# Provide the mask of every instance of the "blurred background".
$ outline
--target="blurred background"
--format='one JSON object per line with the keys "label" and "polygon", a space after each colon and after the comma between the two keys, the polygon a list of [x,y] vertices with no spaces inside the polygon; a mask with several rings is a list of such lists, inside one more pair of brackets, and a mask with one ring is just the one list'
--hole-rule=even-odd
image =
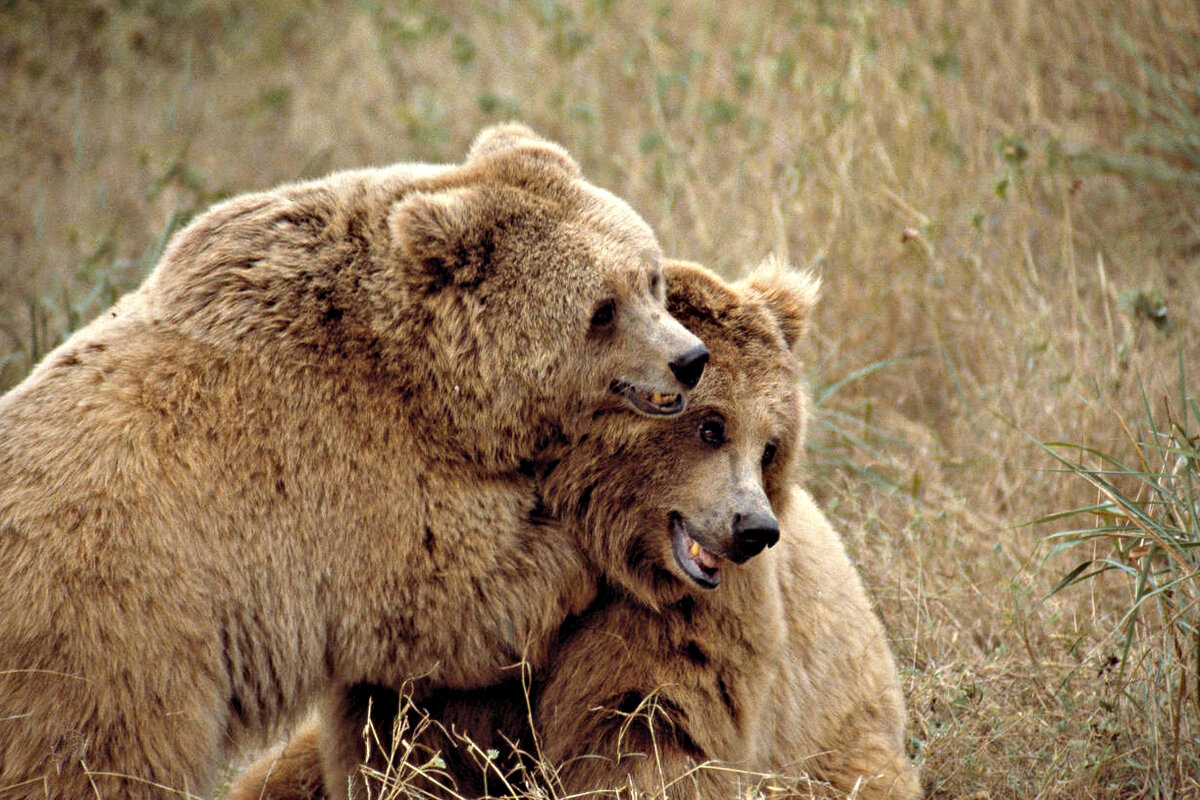
{"label": "blurred background", "polygon": [[45,353],[146,275],[174,231],[218,199],[347,167],[403,161],[458,161],[482,125],[517,118],[567,146],[591,180],[626,198],[656,229],[667,252],[736,276],[772,251],[822,273],[824,286],[808,374],[816,399],[809,480],[844,535],[890,632],[911,709],[909,751],[923,768],[929,797],[1111,798],[1200,796],[1200,578],[1197,462],[1200,282],[1200,6],[1193,0],[854,0],[743,2],[585,0],[277,2],[130,0],[83,2],[0,1],[0,390],[14,386]]}

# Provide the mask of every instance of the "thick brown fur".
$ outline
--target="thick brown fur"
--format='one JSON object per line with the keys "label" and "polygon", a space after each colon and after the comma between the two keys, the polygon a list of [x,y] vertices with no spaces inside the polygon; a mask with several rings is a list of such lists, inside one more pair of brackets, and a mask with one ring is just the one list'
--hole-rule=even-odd
{"label": "thick brown fur", "polygon": [[[683,417],[659,423],[614,417],[608,431],[596,434],[562,460],[545,488],[566,524],[581,525],[596,562],[610,570],[609,583],[593,606],[566,627],[527,699],[518,684],[474,692],[442,692],[425,699],[425,710],[455,735],[405,735],[443,753],[460,793],[469,796],[497,790],[496,761],[469,757],[491,748],[506,752],[510,740],[558,770],[546,779],[564,797],[629,787],[649,797],[736,798],[768,774],[792,778],[794,797],[916,798],[921,794],[917,774],[904,752],[905,711],[899,681],[882,627],[836,533],[797,479],[806,410],[795,352],[816,296],[815,282],[771,262],[731,289],[696,267],[679,264],[667,268],[671,311],[708,344],[713,358]],[[777,546],[740,565],[724,564],[719,587],[708,591],[687,580],[671,553],[664,517],[722,506],[739,485],[721,476],[751,470],[779,516],[781,537]],[[319,722],[312,722],[291,740],[258,761],[235,784],[230,800],[319,798]],[[726,440],[716,448],[696,435],[701,425],[714,414],[724,420]],[[479,750],[460,748],[461,735],[477,743]],[[566,501],[571,497],[590,497],[585,509]],[[762,461],[766,444],[774,444],[773,461]],[[375,728],[390,724],[386,713],[376,716]]]}
{"label": "thick brown fur", "polygon": [[497,683],[515,660],[540,661],[552,631],[593,598],[592,570],[570,532],[539,526],[536,470],[599,412],[626,407],[617,385],[648,393],[686,391],[668,362],[701,344],[665,312],[657,243],[644,222],[617,198],[585,182],[564,149],[512,124],[482,133],[462,166],[406,165],[345,173],[230,200],[205,213],[179,234],[144,284],[54,351],[0,403],[0,798],[158,797],[177,792],[206,793],[229,755],[274,735],[323,695],[335,703],[364,684],[398,688],[417,675],[430,687],[465,689]]}

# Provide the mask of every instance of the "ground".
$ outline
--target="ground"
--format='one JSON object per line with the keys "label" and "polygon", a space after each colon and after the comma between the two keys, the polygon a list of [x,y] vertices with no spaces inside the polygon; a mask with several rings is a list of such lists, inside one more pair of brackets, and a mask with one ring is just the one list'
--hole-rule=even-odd
{"label": "ground", "polygon": [[[198,0],[188,3],[7,4],[0,13],[4,135],[0,142],[0,386],[13,386],[37,357],[144,275],[171,230],[219,197],[348,166],[455,157],[484,123],[520,117],[579,157],[589,178],[620,193],[655,227],[667,253],[714,265],[730,276],[769,249],[821,271],[826,287],[817,322],[811,379],[817,396],[811,486],[842,530],[889,630],[912,711],[911,744],[932,798],[1189,796],[1198,792],[1197,705],[1195,671],[1180,694],[1177,664],[1197,664],[1151,602],[1123,667],[1121,624],[1135,584],[1114,574],[1049,593],[1087,555],[1079,548],[1055,555],[1044,537],[1114,517],[1023,524],[1107,499],[1075,474],[1063,474],[1032,439],[1070,442],[1117,453],[1137,467],[1130,440],[1146,440],[1145,418],[1181,421],[1181,386],[1193,387],[1200,356],[1200,225],[1195,134],[1200,118],[1200,10],[1189,0],[982,6],[930,0],[766,4],[562,2],[443,5],[410,0],[311,7]],[[1154,556],[1134,542],[1117,561],[1138,570]],[[1110,539],[1096,539],[1086,552],[1109,556]]]}

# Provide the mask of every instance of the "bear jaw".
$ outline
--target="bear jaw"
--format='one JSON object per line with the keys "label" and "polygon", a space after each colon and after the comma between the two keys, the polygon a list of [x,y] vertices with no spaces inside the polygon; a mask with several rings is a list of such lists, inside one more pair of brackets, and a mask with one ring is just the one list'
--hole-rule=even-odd
{"label": "bear jaw", "polygon": [[611,386],[611,391],[621,397],[636,410],[648,416],[676,416],[684,410],[685,403],[683,395],[675,392],[648,391],[623,381],[614,381]]}

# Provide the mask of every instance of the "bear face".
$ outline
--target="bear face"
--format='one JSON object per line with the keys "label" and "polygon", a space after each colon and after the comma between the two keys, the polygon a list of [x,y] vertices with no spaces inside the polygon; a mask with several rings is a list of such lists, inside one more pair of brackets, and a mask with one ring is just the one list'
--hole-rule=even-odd
{"label": "bear face", "polygon": [[[461,337],[429,355],[446,359],[438,373],[461,388],[473,377],[460,371],[481,359],[490,373],[487,383],[507,388],[505,394],[535,397],[574,397],[577,411],[624,407],[648,416],[673,415],[683,410],[685,393],[698,383],[709,353],[701,341],[666,312],[660,255],[649,230],[613,196],[581,188],[562,205],[511,186],[416,195],[399,204],[389,220],[406,262],[419,264],[408,279],[409,296],[419,296],[421,307],[467,324],[455,326]],[[629,231],[617,237],[620,219]],[[545,264],[554,264],[549,282]]]}
{"label": "bear face", "polygon": [[681,262],[665,265],[669,311],[706,342],[719,369],[709,369],[690,400],[687,411],[669,424],[627,417],[597,425],[549,475],[544,489],[546,503],[570,525],[578,525],[590,555],[620,587],[651,606],[671,602],[683,592],[718,587],[725,562],[742,563],[779,539],[776,513],[783,511],[804,431],[806,400],[800,385],[800,364],[794,351],[817,293],[817,281],[805,276],[763,279],[767,270],[783,274],[783,268],[771,261],[741,286],[728,287],[702,268]]}
{"label": "bear face", "polygon": [[[686,394],[699,380],[709,354],[701,341],[666,312],[659,247],[649,226],[621,199],[580,179],[578,167],[559,146],[538,139],[522,126],[508,125],[485,132],[472,146],[464,169],[469,186],[457,189],[458,176],[418,184],[418,192],[397,203],[387,220],[399,261],[408,266],[407,298],[450,319],[456,331],[468,331],[432,357],[445,357],[437,375],[453,383],[456,409],[472,409],[460,395],[480,375],[458,373],[481,360],[487,367],[486,393],[493,404],[497,395],[532,398],[533,407],[518,416],[546,419],[552,432],[588,419],[595,410],[623,407],[647,416],[675,415],[683,410]],[[545,406],[562,405],[568,397],[567,410],[556,419]]]}

